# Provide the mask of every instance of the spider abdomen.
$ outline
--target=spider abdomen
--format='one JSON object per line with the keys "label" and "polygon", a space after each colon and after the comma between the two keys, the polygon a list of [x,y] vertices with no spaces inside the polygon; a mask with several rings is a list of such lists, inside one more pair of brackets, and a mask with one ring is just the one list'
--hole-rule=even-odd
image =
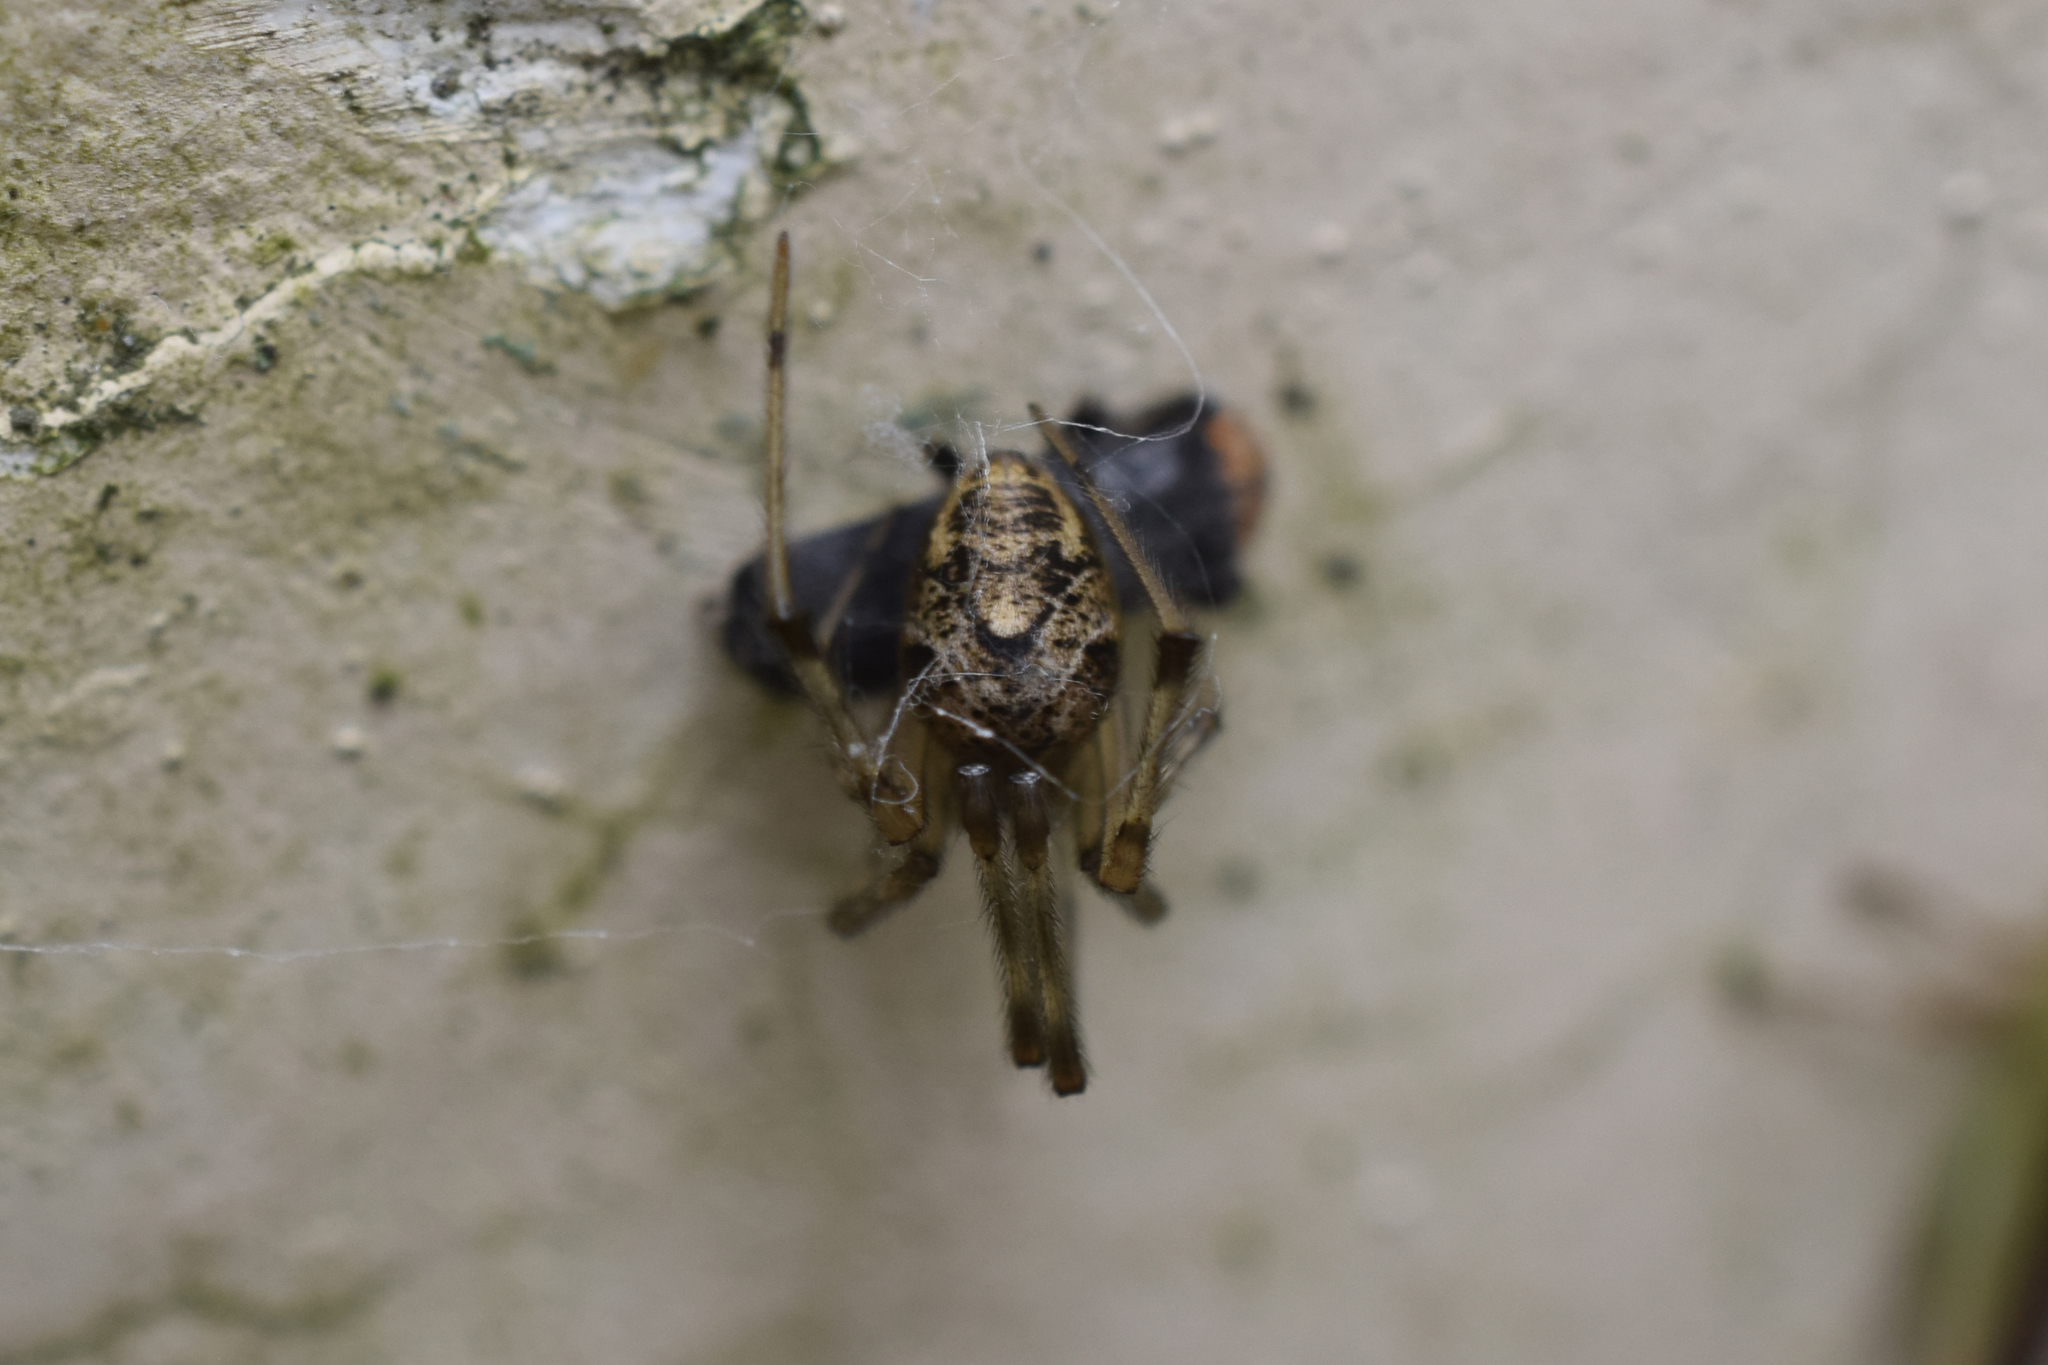
{"label": "spider abdomen", "polygon": [[951,752],[986,755],[1005,767],[1088,739],[1115,691],[1118,668],[1118,616],[1114,581],[1084,519],[1053,478],[1021,454],[994,451],[985,470],[962,475],[938,512],[926,549],[913,574],[903,636],[906,677],[913,680],[912,707]]}

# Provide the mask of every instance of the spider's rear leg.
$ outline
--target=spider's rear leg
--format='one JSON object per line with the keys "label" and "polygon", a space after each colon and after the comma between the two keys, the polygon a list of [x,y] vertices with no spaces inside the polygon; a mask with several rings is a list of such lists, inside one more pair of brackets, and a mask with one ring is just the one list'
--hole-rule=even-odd
{"label": "spider's rear leg", "polygon": [[1057,1095],[1079,1094],[1085,1087],[1086,1077],[1077,1033],[1071,965],[1064,945],[1059,903],[1049,860],[1050,820],[1044,780],[1038,772],[1029,770],[1012,775],[1009,792],[1022,916],[1027,930],[1033,937],[1040,987],[1039,1006],[1049,1052],[1051,1084]]}
{"label": "spider's rear leg", "polygon": [[984,763],[967,763],[955,770],[955,791],[962,824],[975,855],[986,908],[992,923],[1004,981],[1007,1034],[1013,1062],[1020,1067],[1043,1066],[1046,1056],[1037,938],[1022,902],[1014,861],[1003,856],[1002,823],[994,771]]}

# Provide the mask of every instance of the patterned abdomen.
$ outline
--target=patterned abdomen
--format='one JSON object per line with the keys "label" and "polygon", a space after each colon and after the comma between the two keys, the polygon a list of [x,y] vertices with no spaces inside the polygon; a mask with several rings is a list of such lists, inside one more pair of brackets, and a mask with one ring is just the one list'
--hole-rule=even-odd
{"label": "patterned abdomen", "polygon": [[1118,621],[1114,586],[1105,563],[1078,511],[1048,474],[1015,452],[993,452],[986,472],[963,473],[940,510],[924,554],[914,572],[904,630],[904,669],[913,709],[946,748],[1006,767],[1088,739],[1115,692],[1118,663]]}

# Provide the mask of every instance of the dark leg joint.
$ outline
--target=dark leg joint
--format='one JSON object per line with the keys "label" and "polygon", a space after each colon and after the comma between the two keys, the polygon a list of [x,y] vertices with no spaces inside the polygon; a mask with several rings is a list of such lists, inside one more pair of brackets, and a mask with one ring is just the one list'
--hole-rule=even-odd
{"label": "dark leg joint", "polygon": [[809,614],[798,612],[788,617],[778,617],[771,606],[767,615],[767,626],[793,660],[817,657],[819,652]]}
{"label": "dark leg joint", "polygon": [[1188,680],[1202,644],[1200,636],[1187,632],[1166,632],[1159,637],[1157,648],[1157,684],[1163,686],[1181,687]]}

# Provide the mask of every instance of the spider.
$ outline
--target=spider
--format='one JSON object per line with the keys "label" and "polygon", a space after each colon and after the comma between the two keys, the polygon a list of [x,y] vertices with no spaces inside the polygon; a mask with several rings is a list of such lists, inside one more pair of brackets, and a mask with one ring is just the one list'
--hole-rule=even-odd
{"label": "spider", "polygon": [[[1185,606],[1222,606],[1234,599],[1243,587],[1238,559],[1262,512],[1265,456],[1240,417],[1207,396],[1187,392],[1133,414],[1117,415],[1092,398],[1079,401],[1064,420],[1091,479],[1113,497],[1167,590]],[[789,541],[790,581],[796,604],[812,614],[830,673],[853,695],[896,695],[900,689],[900,642],[913,566],[921,555],[945,495],[935,494]],[[766,625],[766,554],[757,554],[733,573],[717,626],[730,659],[767,688],[787,696],[800,693],[783,647]],[[1111,540],[1104,547],[1124,610],[1143,610],[1146,590]],[[949,483],[959,474],[960,456],[949,444],[927,441],[922,450],[931,469]],[[1088,517],[1093,514],[1079,485],[1048,447],[1053,472]]]}
{"label": "spider", "polygon": [[777,241],[768,325],[765,439],[765,625],[786,655],[789,672],[829,730],[835,775],[848,796],[867,809],[884,844],[903,851],[866,888],[836,903],[827,922],[841,936],[856,935],[914,897],[935,876],[953,828],[963,828],[974,857],[1003,983],[1008,1051],[1017,1067],[1046,1067],[1055,1094],[1076,1095],[1086,1086],[1066,929],[1051,861],[1052,834],[1072,817],[1079,868],[1143,923],[1157,922],[1167,905],[1145,876],[1154,819],[1179,769],[1219,726],[1217,687],[1202,666],[1203,642],[1063,433],[1032,403],[1029,413],[1137,576],[1158,625],[1142,737],[1128,765],[1123,762],[1116,701],[1123,639],[1115,577],[1087,519],[1052,466],[1005,449],[959,471],[911,568],[899,643],[900,692],[879,736],[864,728],[792,586],[783,492],[790,242],[784,232]]}

